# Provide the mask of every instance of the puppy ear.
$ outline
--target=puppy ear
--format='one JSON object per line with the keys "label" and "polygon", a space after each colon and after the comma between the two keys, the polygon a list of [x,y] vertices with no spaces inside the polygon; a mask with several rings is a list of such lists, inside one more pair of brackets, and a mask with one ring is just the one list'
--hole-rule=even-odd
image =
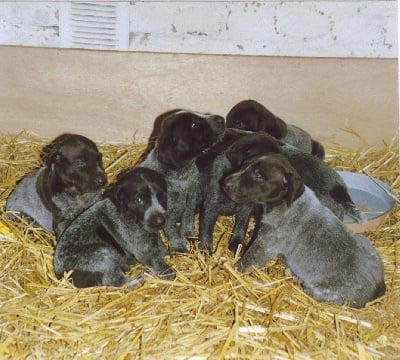
{"label": "puppy ear", "polygon": [[300,197],[304,190],[305,189],[303,181],[299,174],[293,169],[286,169],[285,175],[283,179],[283,186],[287,186],[287,192],[286,199],[287,207],[290,207],[295,200],[299,197]]}
{"label": "puppy ear", "polygon": [[268,112],[265,114],[263,114],[263,116],[260,120],[260,130],[262,130],[268,133],[275,138],[280,139],[286,135],[287,133],[287,124],[281,119],[270,112],[269,110],[265,109]]}
{"label": "puppy ear", "polygon": [[108,197],[114,204],[119,210],[123,208],[124,207],[126,194],[124,190],[124,187],[119,184],[114,184],[109,190],[105,192],[104,197]]}
{"label": "puppy ear", "polygon": [[233,168],[238,168],[241,164],[243,162],[244,158],[242,153],[236,151],[232,151],[232,149],[230,149],[226,154],[226,156],[232,165]]}
{"label": "puppy ear", "polygon": [[45,159],[45,162],[47,166],[49,166],[53,164],[57,164],[61,162],[62,158],[62,154],[60,150],[61,149],[52,149],[54,150],[50,152]]}

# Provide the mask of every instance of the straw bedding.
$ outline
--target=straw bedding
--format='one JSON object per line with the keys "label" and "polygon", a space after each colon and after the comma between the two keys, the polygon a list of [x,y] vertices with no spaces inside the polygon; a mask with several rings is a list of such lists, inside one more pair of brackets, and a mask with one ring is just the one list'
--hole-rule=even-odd
{"label": "straw bedding", "polygon": [[[177,270],[177,278],[173,281],[163,281],[149,274],[143,286],[133,291],[123,288],[106,288],[75,289],[67,279],[57,280],[53,272],[54,237],[45,230],[27,223],[10,221],[0,212],[0,305],[0,359],[268,359],[398,359],[400,354],[400,209],[398,205],[378,229],[366,234],[379,250],[384,262],[387,294],[360,310],[317,302],[303,293],[284,266],[277,261],[273,261],[261,269],[253,269],[247,274],[236,272],[234,264],[235,258],[227,250],[226,246],[233,219],[224,216],[217,224],[214,239],[217,249],[213,256],[199,252],[194,245],[190,254],[174,257],[170,261]],[[39,151],[48,140],[28,131],[15,135],[0,135],[0,208],[4,208],[6,199],[18,179],[39,165]],[[353,151],[337,148],[328,149],[329,161],[335,168],[367,173],[386,182],[398,191],[400,187],[398,146],[396,142],[378,150],[369,148],[361,151]],[[98,144],[104,155],[104,164],[111,183],[119,171],[133,165],[145,146],[138,144],[123,145]],[[131,269],[132,275],[147,270],[139,265]]]}

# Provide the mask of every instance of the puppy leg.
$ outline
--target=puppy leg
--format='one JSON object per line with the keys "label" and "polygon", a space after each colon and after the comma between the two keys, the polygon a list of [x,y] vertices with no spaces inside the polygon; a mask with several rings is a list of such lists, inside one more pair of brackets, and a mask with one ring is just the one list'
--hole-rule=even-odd
{"label": "puppy leg", "polygon": [[151,272],[169,280],[173,280],[175,277],[175,273],[173,269],[166,263],[164,258],[169,255],[166,248],[159,237],[151,241],[143,241],[137,249],[135,253],[135,258],[142,264],[148,268]]}
{"label": "puppy leg", "polygon": [[56,274],[58,278],[62,277],[64,271],[68,271],[73,270],[72,277],[72,281],[76,287],[88,287],[104,285],[111,286],[120,286],[126,283],[126,279],[123,273],[130,268],[124,256],[111,247],[97,245],[97,246],[80,247],[75,249],[70,248],[60,251],[56,250],[54,261]]}
{"label": "puppy leg", "polygon": [[181,232],[181,237],[184,238],[188,236],[192,237],[195,236],[194,229],[194,223],[195,215],[198,209],[198,203],[200,202],[199,197],[199,195],[195,193],[187,200],[187,204],[182,216],[180,234]]}
{"label": "puppy leg", "polygon": [[114,286],[118,287],[123,285],[128,281],[121,269],[117,267],[113,268],[109,269],[105,272],[74,270],[71,276],[74,285],[79,288],[84,288],[103,285],[106,286]]}
{"label": "puppy leg", "polygon": [[252,208],[246,208],[241,210],[235,214],[235,221],[233,229],[231,238],[230,238],[228,247],[231,252],[236,253],[239,244],[244,244],[245,238],[252,211]]}
{"label": "puppy leg", "polygon": [[210,206],[207,201],[203,205],[200,211],[199,224],[199,245],[200,249],[207,249],[211,254],[213,251],[213,230],[218,217],[218,214],[214,211],[216,206]]}
{"label": "puppy leg", "polygon": [[264,243],[263,239],[257,238],[252,243],[246,251],[242,257],[237,263],[237,266],[240,271],[244,271],[251,266],[261,267],[274,258],[275,258],[275,254],[269,253]]}
{"label": "puppy leg", "polygon": [[167,223],[165,230],[165,233],[172,248],[175,252],[187,253],[188,251],[187,246],[185,240],[181,235],[181,232],[176,223],[176,222],[168,218]]}

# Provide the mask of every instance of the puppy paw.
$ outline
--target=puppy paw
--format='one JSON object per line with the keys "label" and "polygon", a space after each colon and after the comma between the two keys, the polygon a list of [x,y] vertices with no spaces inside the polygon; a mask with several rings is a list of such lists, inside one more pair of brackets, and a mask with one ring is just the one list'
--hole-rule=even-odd
{"label": "puppy paw", "polygon": [[239,245],[243,245],[243,243],[241,239],[236,237],[231,237],[229,241],[228,248],[233,254],[237,254],[236,253],[238,249]]}
{"label": "puppy paw", "polygon": [[176,274],[174,270],[171,268],[169,268],[163,272],[157,275],[161,278],[165,280],[174,280],[176,278]]}
{"label": "puppy paw", "polygon": [[145,279],[145,278],[144,274],[142,274],[132,277],[127,277],[126,280],[126,285],[128,289],[133,290],[144,285]]}
{"label": "puppy paw", "polygon": [[358,223],[363,223],[367,221],[367,219],[366,214],[359,209],[352,203],[345,205],[345,211],[346,215],[347,215],[353,219]]}

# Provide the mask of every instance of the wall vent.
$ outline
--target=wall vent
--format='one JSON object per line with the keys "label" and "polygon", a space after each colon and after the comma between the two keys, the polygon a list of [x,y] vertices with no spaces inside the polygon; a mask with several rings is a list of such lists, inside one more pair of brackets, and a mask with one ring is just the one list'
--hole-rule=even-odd
{"label": "wall vent", "polygon": [[71,48],[96,49],[107,50],[128,50],[129,44],[129,2],[67,2],[62,4],[60,11],[60,38],[62,47]]}

